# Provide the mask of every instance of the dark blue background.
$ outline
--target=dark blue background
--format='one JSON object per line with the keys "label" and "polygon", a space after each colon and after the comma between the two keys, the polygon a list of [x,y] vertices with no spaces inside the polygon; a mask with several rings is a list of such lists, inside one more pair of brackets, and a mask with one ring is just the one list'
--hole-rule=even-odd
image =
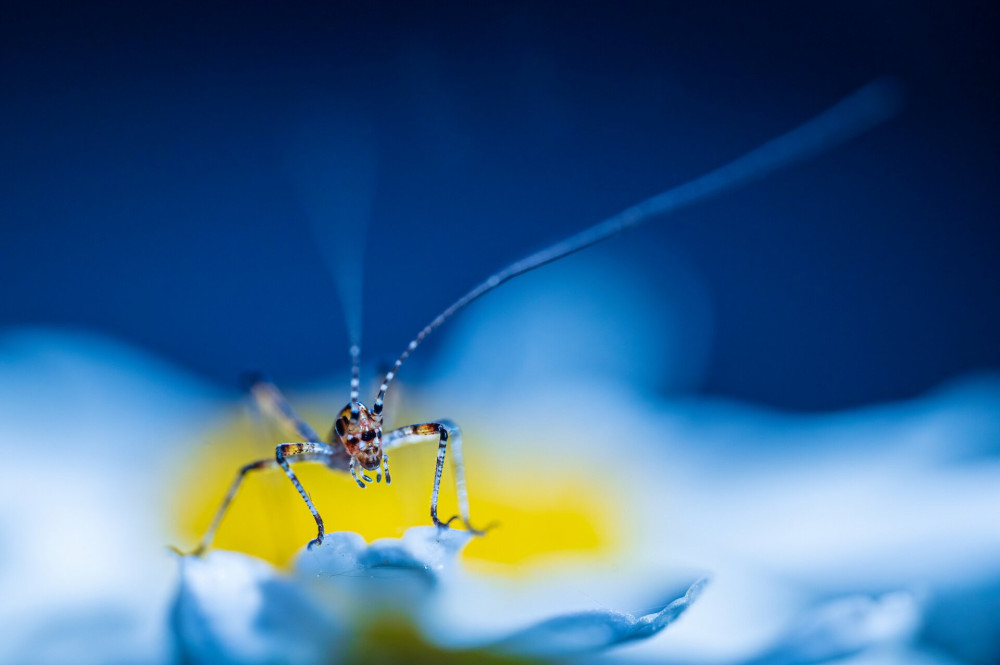
{"label": "dark blue background", "polygon": [[[244,5],[61,5],[38,3],[4,12],[0,38],[0,285],[0,325],[55,324],[96,329],[129,339],[226,385],[246,368],[264,368],[285,384],[305,381],[344,369],[346,336],[334,288],[282,162],[288,117],[333,103],[365,119],[377,144],[378,167],[365,256],[365,341],[369,358],[392,358],[432,316],[492,270],[649,196],[701,173],[794,126],[878,75],[895,74],[907,88],[907,108],[897,120],[822,158],[610,242],[603,251],[619,254],[652,285],[667,278],[663,257],[679,255],[703,278],[714,306],[715,332],[704,390],[799,409],[833,408],[913,395],[967,370],[1000,367],[998,239],[998,20],[992,4],[855,3],[617,3],[596,7],[498,3],[338,5],[265,10]],[[345,237],[339,252],[353,252],[354,239]]]}

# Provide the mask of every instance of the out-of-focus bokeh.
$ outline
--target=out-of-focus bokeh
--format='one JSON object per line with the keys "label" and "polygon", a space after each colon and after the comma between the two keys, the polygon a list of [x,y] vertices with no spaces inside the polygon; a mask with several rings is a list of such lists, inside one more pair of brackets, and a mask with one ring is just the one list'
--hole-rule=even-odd
{"label": "out-of-focus bokeh", "polygon": [[[907,109],[895,122],[832,154],[608,244],[596,252],[618,256],[658,294],[684,273],[711,296],[711,333],[700,379],[687,387],[794,409],[829,409],[914,396],[960,373],[1000,364],[997,257],[997,12],[978,3],[915,7],[908,3],[833,3],[822,7],[764,3],[628,3],[586,8],[513,2],[490,7],[336,4],[265,9],[225,3],[194,9],[181,4],[88,7],[33,3],[6,12],[2,26],[2,214],[0,325],[71,325],[122,336],[227,387],[247,368],[264,368],[284,385],[320,379],[344,367],[345,333],[331,278],[309,229],[301,176],[309,164],[288,164],[310,129],[336,133],[349,126],[352,152],[315,167],[371,170],[367,242],[346,231],[335,249],[346,257],[364,246],[365,344],[369,360],[394,357],[417,329],[486,273],[657,192],[709,170],[795,125],[877,76],[898,76],[905,89]],[[411,378],[445,341],[434,339],[407,371]],[[358,154],[363,139],[374,154]]]}
{"label": "out-of-focus bokeh", "polygon": [[[897,118],[826,154],[520,277],[456,316],[404,365],[386,404],[390,426],[450,417],[464,428],[473,519],[501,525],[464,549],[461,565],[479,581],[475,598],[437,600],[443,626],[408,638],[441,658],[479,632],[588,607],[650,614],[671,582],[712,578],[699,600],[661,634],[592,658],[652,662],[816,662],[844,656],[863,662],[993,663],[1000,659],[1000,352],[998,182],[1000,159],[1000,10],[976,3],[924,8],[902,2],[811,4],[768,3],[402,4],[273,7],[35,3],[4,11],[0,25],[0,430],[0,661],[157,663],[210,657],[186,640],[177,617],[178,564],[166,545],[193,546],[240,464],[272,456],[274,444],[288,438],[249,410],[236,380],[245,370],[265,371],[321,433],[348,399],[348,328],[363,329],[363,401],[371,401],[381,375],[421,327],[490,272],[651,196],[712,169],[813,116],[874,78],[893,76],[906,100]],[[371,541],[426,524],[434,445],[393,453],[394,486],[358,490],[345,475],[309,467],[301,476],[332,530],[353,530]],[[218,535],[217,546],[261,557],[281,576],[312,532],[312,518],[280,472],[249,480]],[[443,516],[456,510],[450,470],[445,473]],[[338,635],[370,633],[338,623]]]}

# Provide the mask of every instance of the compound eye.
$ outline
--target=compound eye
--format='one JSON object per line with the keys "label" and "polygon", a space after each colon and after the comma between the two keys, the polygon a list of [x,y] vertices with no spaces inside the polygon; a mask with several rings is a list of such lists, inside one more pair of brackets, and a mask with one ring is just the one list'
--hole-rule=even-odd
{"label": "compound eye", "polygon": [[345,422],[343,418],[338,418],[335,423],[335,427],[336,431],[339,436],[343,436],[346,431],[346,427]]}

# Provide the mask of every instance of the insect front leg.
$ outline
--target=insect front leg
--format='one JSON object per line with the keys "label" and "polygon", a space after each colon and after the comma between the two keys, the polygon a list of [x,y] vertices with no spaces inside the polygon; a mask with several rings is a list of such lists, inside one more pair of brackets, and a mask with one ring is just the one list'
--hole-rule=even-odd
{"label": "insect front leg", "polygon": [[241,468],[216,512],[210,525],[196,548],[189,553],[194,556],[201,556],[209,548],[219,527],[221,522],[247,473],[254,471],[277,467],[277,462],[272,459],[265,459],[245,465]]}
{"label": "insect front leg", "polygon": [[[383,442],[384,450],[415,442],[419,438],[438,436],[438,451],[431,497],[430,515],[434,524],[442,528],[448,527],[452,521],[460,517],[469,531],[477,535],[483,535],[485,531],[473,527],[470,521],[468,496],[465,479],[464,462],[462,456],[461,431],[456,424],[446,419],[440,422],[411,425],[394,430],[385,435]],[[452,459],[460,516],[456,515],[445,521],[438,519],[438,504],[441,478],[449,444],[452,450]]]}
{"label": "insect front leg", "polygon": [[[198,556],[205,553],[213,541],[216,533],[231,503],[235,497],[246,475],[250,472],[274,468],[281,464],[277,459],[265,459],[247,464],[240,468],[236,476],[197,547],[188,554]],[[311,461],[325,461],[330,453],[319,450],[296,453],[291,463]],[[325,444],[282,444],[286,446],[295,446],[316,445],[328,448]],[[300,487],[297,478],[293,478],[293,483]],[[292,472],[288,468],[287,473]]]}
{"label": "insect front leg", "polygon": [[302,455],[309,455],[311,459],[316,459],[324,456],[328,457],[333,455],[333,451],[328,445],[321,443],[284,443],[277,446],[275,456],[276,463],[280,466],[291,481],[309,509],[317,525],[317,537],[308,544],[309,549],[322,543],[325,533],[323,521],[304,488],[290,467],[289,459]]}

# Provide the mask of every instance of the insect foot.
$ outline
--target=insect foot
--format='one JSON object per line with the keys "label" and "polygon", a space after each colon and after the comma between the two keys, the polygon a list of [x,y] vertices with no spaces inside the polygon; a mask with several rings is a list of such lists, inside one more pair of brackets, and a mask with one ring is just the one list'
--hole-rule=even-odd
{"label": "insect foot", "polygon": [[463,518],[459,515],[455,515],[443,522],[435,516],[432,516],[433,524],[440,529],[451,529],[450,524],[456,520],[461,519],[468,532],[475,536],[480,537],[486,535],[487,532],[498,526],[498,522],[491,522],[484,529],[479,529],[473,526],[469,520]]}
{"label": "insect foot", "polygon": [[321,546],[323,542],[323,535],[321,534],[314,539],[309,542],[307,546],[307,550],[311,550],[315,547]]}
{"label": "insect foot", "polygon": [[494,521],[487,524],[483,529],[479,529],[475,527],[467,520],[463,520],[466,527],[469,532],[478,537],[485,536],[490,531],[498,527],[500,522]]}
{"label": "insect foot", "polygon": [[186,552],[175,546],[171,545],[167,549],[182,557],[190,557],[201,558],[208,549],[204,545],[200,545],[192,550],[187,552]]}
{"label": "insect foot", "polygon": [[455,520],[460,518],[457,514],[448,519],[447,521],[443,522],[436,517],[436,515],[432,515],[432,520],[435,526],[441,529],[446,529],[450,528],[450,524]]}

